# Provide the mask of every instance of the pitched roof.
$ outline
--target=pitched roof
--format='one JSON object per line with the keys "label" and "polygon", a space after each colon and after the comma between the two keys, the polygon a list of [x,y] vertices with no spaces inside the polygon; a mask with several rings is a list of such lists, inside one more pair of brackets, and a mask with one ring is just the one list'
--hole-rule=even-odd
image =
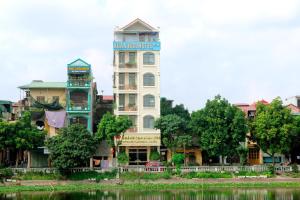
{"label": "pitched roof", "polygon": [[135,28],[139,27],[136,25],[139,25],[143,27],[143,31],[151,31],[158,32],[159,30],[153,27],[147,23],[142,20],[138,18],[134,20],[125,26],[121,28],[117,28],[116,32],[117,31],[127,31],[125,30],[134,31],[134,30],[136,31],[140,31],[142,30],[135,30]]}
{"label": "pitched roof", "polygon": [[35,89],[44,88],[66,88],[67,85],[66,82],[51,82],[37,81],[33,81],[29,84],[23,85],[24,86],[20,86],[17,88],[24,89],[32,89],[37,88]]}
{"label": "pitched roof", "polygon": [[0,100],[0,104],[12,104],[12,102],[7,100]]}
{"label": "pitched roof", "polygon": [[92,66],[83,60],[79,58],[78,59],[68,64],[68,66],[75,67],[89,67]]}
{"label": "pitched roof", "polygon": [[108,100],[113,101],[114,99],[112,95],[103,95],[103,100]]}
{"label": "pitched roof", "polygon": [[293,104],[290,104],[286,106],[291,110],[291,111],[293,114],[300,113],[300,108],[299,108]]}

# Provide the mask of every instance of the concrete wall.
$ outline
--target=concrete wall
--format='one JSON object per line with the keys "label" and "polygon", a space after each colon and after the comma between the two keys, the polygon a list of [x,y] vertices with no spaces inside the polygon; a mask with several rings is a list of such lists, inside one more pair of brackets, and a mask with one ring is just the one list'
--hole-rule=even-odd
{"label": "concrete wall", "polygon": [[59,101],[62,106],[65,106],[66,104],[66,89],[62,88],[57,88],[59,89],[30,89],[30,93],[32,97],[36,100],[37,98],[37,96],[45,96],[45,101],[50,103],[51,102],[53,101],[53,96],[59,96]]}

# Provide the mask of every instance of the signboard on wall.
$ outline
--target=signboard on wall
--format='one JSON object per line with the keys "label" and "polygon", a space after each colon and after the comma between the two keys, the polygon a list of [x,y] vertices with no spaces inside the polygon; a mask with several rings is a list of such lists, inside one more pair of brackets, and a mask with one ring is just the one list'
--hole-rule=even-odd
{"label": "signboard on wall", "polygon": [[71,73],[87,73],[91,70],[90,69],[89,67],[85,67],[81,66],[83,67],[68,67],[68,72]]}
{"label": "signboard on wall", "polygon": [[138,134],[134,134],[130,133],[132,134],[125,134],[123,138],[122,137],[122,142],[120,146],[160,146],[161,144],[161,138],[159,134],[142,134],[144,135]]}
{"label": "signboard on wall", "polygon": [[129,50],[136,51],[159,51],[160,49],[160,42],[122,42],[114,41],[113,44],[113,48],[114,50],[125,51],[131,51]]}

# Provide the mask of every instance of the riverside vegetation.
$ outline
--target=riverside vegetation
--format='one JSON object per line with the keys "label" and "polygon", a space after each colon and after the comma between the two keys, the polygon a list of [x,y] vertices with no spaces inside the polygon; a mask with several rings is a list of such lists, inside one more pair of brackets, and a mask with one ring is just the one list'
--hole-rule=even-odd
{"label": "riverside vegetation", "polygon": [[[120,174],[120,179],[126,181],[145,180],[149,180],[153,181],[161,179],[169,179],[177,177],[189,179],[198,178],[204,179],[208,178],[212,179],[217,178],[237,178],[235,177],[264,176],[270,178],[276,177],[272,164],[267,171],[259,172],[252,171],[220,172],[188,172],[190,173],[181,172],[180,166],[176,167],[176,171],[172,171],[171,168],[163,172],[158,173],[144,172],[125,172]],[[98,172],[93,170],[81,172],[79,172],[69,173],[71,172],[55,173],[35,172],[19,173],[14,174],[10,168],[4,168],[0,170],[0,178],[3,180],[7,179],[28,180],[69,180],[74,181],[87,180],[91,180],[96,182],[100,182],[101,180],[108,179],[108,180],[116,178],[117,170],[115,169],[111,171],[102,172]],[[293,166],[293,171],[280,175],[282,176],[294,178],[300,178],[300,174],[297,167]]]}

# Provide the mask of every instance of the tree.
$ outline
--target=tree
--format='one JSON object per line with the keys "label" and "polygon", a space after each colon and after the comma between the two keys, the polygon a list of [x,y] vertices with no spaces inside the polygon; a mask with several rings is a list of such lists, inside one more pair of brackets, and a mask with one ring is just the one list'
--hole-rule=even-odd
{"label": "tree", "polygon": [[[15,123],[15,128],[14,143],[15,147],[18,151],[16,159],[16,166],[17,168],[18,164],[22,151],[29,151],[42,146],[44,145],[44,141],[46,133],[45,131],[41,131],[31,124],[31,113],[29,112],[24,112],[20,120]],[[28,155],[28,163],[29,161],[29,152]]]}
{"label": "tree", "polygon": [[161,116],[165,116],[170,114],[174,114],[173,112],[173,108],[172,104],[173,100],[170,100],[166,99],[168,98],[162,97],[160,101],[160,105],[161,109],[160,108]]}
{"label": "tree", "polygon": [[[191,135],[182,135],[178,137],[178,146],[183,147],[183,153],[185,157],[186,157],[186,147],[188,147],[192,145],[192,143],[193,139]],[[186,165],[186,158],[184,160],[184,165]]]}
{"label": "tree", "polygon": [[[0,121],[0,151],[1,151],[4,153],[1,155],[5,155],[4,151],[5,152],[6,152],[10,149],[14,148],[15,147],[14,143],[15,129],[15,125],[16,124],[5,121]],[[4,156],[3,156],[1,160],[0,159],[0,164],[2,164],[4,159]]]}
{"label": "tree", "polygon": [[286,153],[290,151],[292,140],[296,132],[295,129],[295,122],[290,110],[286,107],[282,105],[282,102],[280,98],[275,98],[269,105],[265,105],[259,102],[257,104],[255,117],[251,124],[251,134],[254,140],[261,149],[266,153],[272,157],[272,162],[274,166],[275,161],[274,159],[275,153]]}
{"label": "tree", "polygon": [[[110,145],[116,147],[116,157],[118,157],[119,151],[119,147],[122,143],[122,139],[126,130],[132,126],[132,122],[129,118],[124,116],[120,117],[117,117],[113,115],[108,112],[104,115],[103,115],[102,119],[98,125],[97,134],[96,136],[98,140],[107,140]],[[118,167],[118,162],[116,164]]]}
{"label": "tree", "polygon": [[224,163],[224,159],[226,156],[233,155],[237,154],[237,148],[241,145],[240,142],[244,142],[246,137],[247,129],[246,120],[242,111],[236,107],[232,105],[225,99],[218,95],[212,100],[208,100],[204,108],[192,113],[190,127],[194,133],[198,135],[200,139],[200,145],[203,150],[207,151],[209,156],[222,156],[222,164]]}
{"label": "tree", "polygon": [[58,168],[60,170],[66,170],[70,168],[78,167],[82,166],[86,166],[90,157],[92,157],[95,152],[96,148],[96,140],[91,134],[83,125],[79,124],[73,124],[68,127],[60,129],[58,135],[52,137],[47,140],[46,145],[50,152],[50,158],[54,167]]}
{"label": "tree", "polygon": [[190,114],[188,110],[188,109],[185,108],[183,104],[175,105],[173,108],[173,100],[170,100],[164,97],[162,97],[161,100],[161,116],[165,116],[167,115],[174,114],[182,118],[188,122],[190,119]]}
{"label": "tree", "polygon": [[162,141],[165,146],[170,149],[172,154],[174,153],[176,148],[179,147],[179,142],[180,136],[184,135],[187,129],[187,125],[184,119],[174,114],[170,114],[170,115],[163,116],[158,119],[155,121],[155,125],[154,127],[161,130]]}

